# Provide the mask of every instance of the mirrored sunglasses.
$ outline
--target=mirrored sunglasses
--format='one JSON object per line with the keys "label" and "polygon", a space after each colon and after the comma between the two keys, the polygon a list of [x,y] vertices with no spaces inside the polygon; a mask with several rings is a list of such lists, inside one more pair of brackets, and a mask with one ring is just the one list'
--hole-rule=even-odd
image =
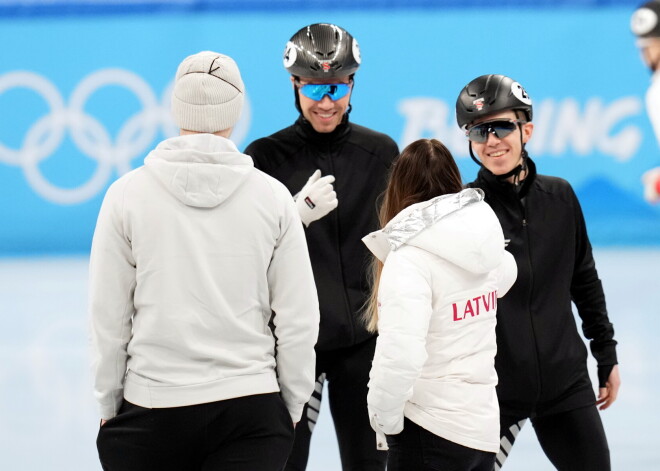
{"label": "mirrored sunglasses", "polygon": [[512,133],[517,127],[520,122],[519,120],[497,120],[495,121],[485,122],[476,125],[466,130],[466,134],[469,140],[478,143],[485,143],[488,139],[488,135],[492,133],[499,139],[502,139]]}
{"label": "mirrored sunglasses", "polygon": [[339,100],[347,95],[351,89],[350,84],[343,83],[331,84],[308,84],[302,85],[298,83],[299,90],[304,96],[315,101],[321,101],[326,94],[332,101]]}

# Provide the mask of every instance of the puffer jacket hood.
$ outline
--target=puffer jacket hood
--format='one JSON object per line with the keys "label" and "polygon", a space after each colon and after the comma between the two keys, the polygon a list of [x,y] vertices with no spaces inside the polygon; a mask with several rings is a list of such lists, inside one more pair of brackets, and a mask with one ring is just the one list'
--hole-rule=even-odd
{"label": "puffer jacket hood", "polygon": [[193,134],[170,138],[160,143],[145,159],[145,167],[156,176],[169,191],[183,203],[189,206],[204,208],[215,207],[228,198],[244,181],[253,167],[253,162],[250,157],[239,152],[233,142],[228,139],[211,134]]}
{"label": "puffer jacket hood", "polygon": [[415,246],[441,257],[472,273],[485,273],[496,268],[501,262],[504,245],[504,236],[497,218],[488,205],[483,200],[485,195],[481,189],[464,189],[459,193],[440,196],[408,207],[395,216],[383,229],[372,233],[362,239],[376,257],[384,263],[389,253],[405,245]]}

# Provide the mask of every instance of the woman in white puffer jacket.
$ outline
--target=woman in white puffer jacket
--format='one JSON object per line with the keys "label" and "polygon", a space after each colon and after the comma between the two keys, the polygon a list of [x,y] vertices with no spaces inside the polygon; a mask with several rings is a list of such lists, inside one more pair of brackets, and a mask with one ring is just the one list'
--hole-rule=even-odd
{"label": "woman in white puffer jacket", "polygon": [[501,225],[479,189],[462,189],[460,174],[451,153],[437,140],[420,139],[406,147],[393,166],[380,212],[382,229],[362,239],[377,258],[374,267],[374,292],[367,314],[368,327],[379,332],[369,383],[368,403],[371,425],[380,436],[378,447],[389,448],[388,471],[446,469],[471,471],[492,470],[495,454],[499,448],[499,413],[496,392],[497,377],[494,365],[497,298],[505,295],[516,279],[517,269],[514,259],[506,250]]}

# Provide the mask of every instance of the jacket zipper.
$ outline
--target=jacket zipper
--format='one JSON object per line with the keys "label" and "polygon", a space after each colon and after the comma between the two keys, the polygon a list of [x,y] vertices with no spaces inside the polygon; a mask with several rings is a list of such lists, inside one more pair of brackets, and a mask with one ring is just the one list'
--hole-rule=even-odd
{"label": "jacket zipper", "polygon": [[[335,209],[337,210],[332,211],[335,224],[334,225],[335,232],[334,236],[336,247],[337,261],[342,283],[342,291],[345,307],[345,312],[350,330],[351,336],[351,340],[350,345],[353,345],[355,341],[355,332],[354,321],[346,291],[346,283],[344,273],[344,269],[342,261],[342,254],[341,247],[339,242],[340,238],[340,231],[339,208]],[[334,160],[334,152],[329,142],[327,148],[328,160],[332,175],[335,175]]]}
{"label": "jacket zipper", "polygon": [[539,402],[541,396],[542,386],[542,381],[541,376],[537,337],[534,325],[531,304],[533,289],[534,279],[532,267],[531,246],[529,236],[528,224],[525,205],[523,201],[518,199],[519,206],[522,214],[522,225],[527,248],[526,255],[530,279],[528,296],[527,301],[527,308],[534,346],[534,350],[536,363],[536,376],[537,390],[535,404]]}

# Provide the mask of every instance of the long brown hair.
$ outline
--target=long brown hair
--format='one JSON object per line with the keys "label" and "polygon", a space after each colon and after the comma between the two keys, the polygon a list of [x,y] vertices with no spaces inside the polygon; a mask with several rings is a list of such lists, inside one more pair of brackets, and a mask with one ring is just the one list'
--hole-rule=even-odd
{"label": "long brown hair", "polygon": [[[395,216],[404,209],[413,204],[429,200],[435,197],[447,194],[460,192],[463,188],[460,173],[453,157],[449,150],[439,141],[435,139],[420,139],[408,145],[395,160],[390,171],[387,185],[379,211],[379,221],[381,229]],[[378,303],[377,298],[380,279],[383,267],[383,263],[373,256],[371,271],[372,291],[365,310],[364,319],[368,330],[374,333],[377,329],[378,313]]]}

